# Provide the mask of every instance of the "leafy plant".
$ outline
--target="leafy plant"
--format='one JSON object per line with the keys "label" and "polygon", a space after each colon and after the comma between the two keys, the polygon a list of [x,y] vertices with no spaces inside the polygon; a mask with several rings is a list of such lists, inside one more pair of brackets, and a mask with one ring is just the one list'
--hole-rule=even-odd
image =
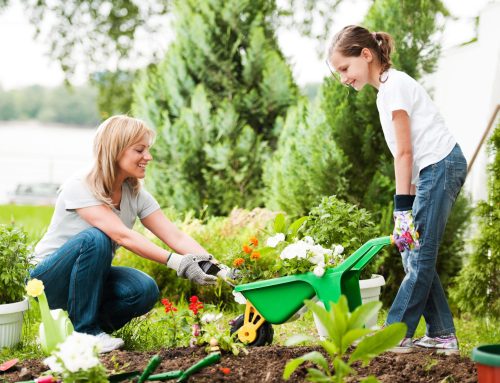
{"label": "leafy plant", "polygon": [[166,316],[161,320],[167,322],[166,330],[169,332],[168,343],[166,346],[173,347],[186,346],[189,341],[188,335],[190,331],[190,326],[188,322],[189,312],[183,309],[179,311],[177,307],[169,299],[165,298],[160,301],[163,305]]}
{"label": "leafy plant", "polygon": [[[375,357],[381,353],[399,344],[406,334],[407,326],[403,323],[395,323],[376,331],[364,327],[365,321],[381,308],[381,302],[370,302],[358,307],[350,314],[346,296],[341,296],[338,303],[330,302],[330,311],[317,305],[314,301],[306,300],[305,305],[316,314],[328,333],[329,340],[320,340],[319,344],[329,357],[330,361],[321,353],[317,351],[311,352],[290,361],[286,364],[283,375],[284,380],[288,380],[293,372],[303,363],[307,361],[313,362],[319,368],[307,368],[307,380],[313,382],[343,382],[345,377],[357,373],[352,367],[353,362],[360,361],[365,366]],[[306,341],[319,342],[314,338],[303,335],[297,335],[292,337],[287,341],[287,345],[294,345]],[[360,381],[366,383],[379,382],[375,377],[371,376]],[[357,346],[353,345],[361,338]],[[333,365],[333,370],[329,367]]]}
{"label": "leafy plant", "polygon": [[0,304],[13,303],[22,300],[25,290],[25,282],[29,275],[29,271],[31,256],[30,248],[27,243],[27,237],[25,232],[21,228],[11,225],[0,225]]}

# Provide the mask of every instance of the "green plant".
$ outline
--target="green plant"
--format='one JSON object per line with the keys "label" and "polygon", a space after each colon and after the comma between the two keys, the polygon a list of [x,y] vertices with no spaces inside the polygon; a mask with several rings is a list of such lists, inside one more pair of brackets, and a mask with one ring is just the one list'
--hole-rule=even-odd
{"label": "green plant", "polygon": [[341,200],[334,195],[328,197],[324,197],[319,204],[311,209],[303,235],[308,235],[312,237],[320,244],[325,247],[329,247],[336,244],[342,245],[348,253],[355,250],[368,240],[374,237],[376,229],[371,217],[371,213],[364,209],[350,203]]}
{"label": "green plant", "polygon": [[25,282],[29,275],[29,271],[31,256],[31,252],[27,242],[27,238],[26,233],[22,229],[12,225],[0,225],[0,304],[17,302],[22,300],[25,292]]}
{"label": "green plant", "polygon": [[[307,361],[313,362],[319,368],[307,368],[307,379],[312,382],[343,382],[345,377],[356,373],[352,366],[354,362],[361,361],[365,366],[377,355],[399,344],[406,334],[407,326],[402,323],[394,323],[376,331],[364,328],[364,323],[368,318],[379,310],[381,306],[381,302],[370,302],[358,307],[350,314],[346,296],[342,296],[337,303],[330,302],[330,312],[319,306],[314,302],[309,300],[305,301],[306,306],[317,315],[319,319],[328,332],[329,340],[320,340],[319,344],[324,350],[330,361],[321,353],[317,351],[310,352],[298,358],[293,359],[286,364],[283,375],[284,380],[288,380],[293,372],[303,363]],[[315,341],[310,336],[298,335],[288,339],[287,345],[294,345],[306,341]],[[360,381],[365,383],[378,381],[375,377],[371,376]],[[355,342],[361,339],[355,347]]]}

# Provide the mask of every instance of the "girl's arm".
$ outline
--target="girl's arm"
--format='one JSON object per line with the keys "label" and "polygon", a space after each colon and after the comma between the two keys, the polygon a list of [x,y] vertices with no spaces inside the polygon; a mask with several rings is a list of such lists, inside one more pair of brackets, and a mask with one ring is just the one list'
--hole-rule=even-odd
{"label": "girl's arm", "polygon": [[396,183],[396,194],[401,195],[407,195],[414,194],[414,187],[411,183],[413,157],[411,139],[410,118],[405,110],[397,110],[392,112],[392,120],[395,131],[396,145],[397,150],[394,159],[394,163]]}
{"label": "girl's arm", "polygon": [[158,246],[139,233],[127,227],[111,209],[109,206],[102,205],[76,209],[77,213],[88,223],[92,226],[98,228],[119,245],[145,258],[164,264],[166,264],[167,258],[170,252]]}
{"label": "girl's arm", "polygon": [[176,252],[182,254],[208,254],[208,252],[197,242],[191,237],[177,228],[164,214],[161,210],[157,210],[143,219],[141,221],[145,227]]}

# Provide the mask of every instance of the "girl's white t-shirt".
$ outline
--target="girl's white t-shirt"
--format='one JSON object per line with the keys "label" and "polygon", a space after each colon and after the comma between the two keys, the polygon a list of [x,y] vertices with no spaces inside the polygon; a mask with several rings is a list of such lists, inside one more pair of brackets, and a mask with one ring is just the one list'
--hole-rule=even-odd
{"label": "girl's white t-shirt", "polygon": [[416,184],[421,170],[430,165],[438,162],[447,156],[452,150],[456,144],[456,140],[448,130],[443,119],[434,103],[423,87],[411,77],[405,73],[392,68],[382,74],[382,79],[386,82],[381,82],[377,97],[377,106],[384,135],[391,152],[394,157],[397,150],[396,146],[395,129],[392,119],[392,112],[398,110],[405,110],[410,118],[411,138],[413,154],[412,184]]}
{"label": "girl's white t-shirt", "polygon": [[[34,263],[36,264],[62,246],[71,238],[82,231],[92,227],[83,219],[79,215],[75,210],[79,208],[102,205],[102,201],[97,200],[91,192],[82,175],[78,175],[71,178],[62,186],[57,199],[54,212],[50,224],[46,233],[36,246],[34,252]],[[137,218],[142,219],[161,208],[158,203],[151,194],[142,188],[136,196],[133,195],[132,188],[126,181],[122,187],[122,195],[120,205],[120,210],[112,208],[113,212],[118,215],[121,220],[128,228],[132,229]],[[118,247],[114,242],[113,244],[114,251]]]}

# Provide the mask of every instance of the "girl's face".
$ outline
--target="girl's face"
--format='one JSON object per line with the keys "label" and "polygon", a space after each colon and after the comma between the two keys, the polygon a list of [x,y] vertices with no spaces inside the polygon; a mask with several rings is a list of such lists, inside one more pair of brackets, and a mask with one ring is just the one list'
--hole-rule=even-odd
{"label": "girl's face", "polygon": [[131,177],[141,179],[145,177],[145,172],[148,162],[153,159],[150,153],[150,144],[149,137],[144,136],[141,140],[126,149],[120,157],[118,161],[118,171],[120,175],[124,179]]}
{"label": "girl's face", "polygon": [[371,52],[368,48],[363,48],[359,57],[348,57],[336,50],[333,53],[330,58],[330,62],[334,70],[338,73],[343,84],[353,87],[355,90],[360,91],[366,84],[370,84],[376,87],[376,84],[373,84],[372,77],[373,56]]}

